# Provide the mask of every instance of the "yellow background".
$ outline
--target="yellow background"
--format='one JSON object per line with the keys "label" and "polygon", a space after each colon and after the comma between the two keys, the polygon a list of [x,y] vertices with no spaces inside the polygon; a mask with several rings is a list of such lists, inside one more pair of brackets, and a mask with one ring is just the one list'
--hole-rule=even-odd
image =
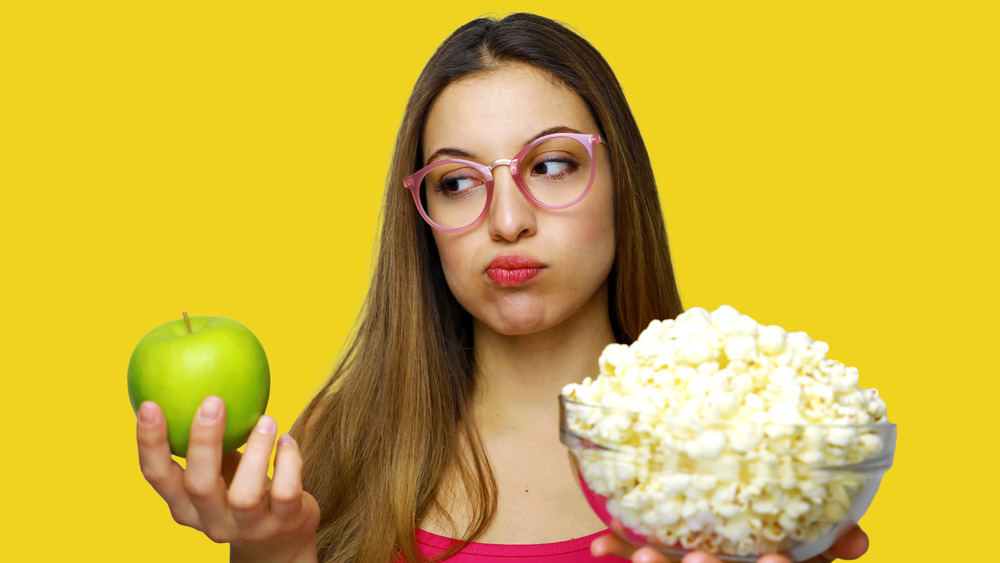
{"label": "yellow background", "polygon": [[860,368],[862,386],[879,388],[900,431],[896,460],[863,524],[873,539],[868,562],[987,557],[997,497],[995,470],[997,372],[996,223],[998,172],[997,20],[983,2],[670,2],[643,8],[604,2],[470,2],[446,8],[415,2],[392,8],[370,2],[335,8],[332,2],[5,2],[0,11],[0,231],[2,254],[2,412],[6,444],[3,467],[3,560],[225,561],[228,548],[172,521],[166,507],[139,473],[125,375],[131,349],[148,330],[182,313],[239,319],[259,336],[270,358],[273,381],[269,409],[283,433],[326,377],[353,323],[366,287],[386,165],[409,90],[434,48],[457,26],[483,13],[529,10],[570,23],[605,55],[621,80],[654,162],[682,296],[687,307],[730,304],[761,322],[804,331],[831,344],[830,356]]}

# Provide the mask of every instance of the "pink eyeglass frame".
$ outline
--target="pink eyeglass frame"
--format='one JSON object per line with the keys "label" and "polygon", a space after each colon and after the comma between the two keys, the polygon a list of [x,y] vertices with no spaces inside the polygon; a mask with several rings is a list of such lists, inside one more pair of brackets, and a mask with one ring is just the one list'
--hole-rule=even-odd
{"label": "pink eyeglass frame", "polygon": [[[435,161],[407,177],[403,181],[404,188],[409,189],[419,213],[430,226],[444,232],[461,232],[475,227],[486,216],[491,204],[494,184],[493,169],[501,165],[507,165],[516,185],[525,197],[537,206],[548,209],[562,209],[573,205],[581,200],[589,193],[596,175],[597,166],[593,148],[599,143],[608,144],[598,134],[555,133],[537,138],[523,148],[511,159],[498,159],[487,165],[461,159],[446,159]],[[535,146],[549,139],[566,137],[579,142],[587,149],[591,163],[591,172],[587,187],[580,196],[567,203],[558,205],[545,204],[533,196],[518,172],[519,161]],[[425,211],[420,200],[420,187],[423,179],[432,169],[447,164],[464,164],[480,172],[486,181],[487,197],[482,213],[469,225],[457,228],[446,228],[434,222]]]}

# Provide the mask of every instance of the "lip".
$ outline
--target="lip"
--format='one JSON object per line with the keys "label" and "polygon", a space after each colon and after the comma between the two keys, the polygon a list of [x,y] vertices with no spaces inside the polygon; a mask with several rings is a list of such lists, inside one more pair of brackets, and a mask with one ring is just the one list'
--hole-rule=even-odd
{"label": "lip", "polygon": [[526,256],[513,254],[514,255],[500,255],[493,259],[488,266],[485,273],[494,284],[500,287],[517,287],[525,284],[539,275],[546,266],[537,260]]}

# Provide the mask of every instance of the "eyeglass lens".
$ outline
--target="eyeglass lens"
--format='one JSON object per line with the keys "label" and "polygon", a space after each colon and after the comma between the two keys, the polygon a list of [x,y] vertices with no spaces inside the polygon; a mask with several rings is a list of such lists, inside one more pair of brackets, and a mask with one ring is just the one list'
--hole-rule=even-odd
{"label": "eyeglass lens", "polygon": [[[523,184],[535,199],[546,205],[560,206],[571,202],[587,190],[591,175],[592,163],[587,147],[575,139],[558,136],[535,145],[520,161],[518,174]],[[483,212],[487,199],[487,180],[480,171],[462,163],[449,163],[430,170],[423,180],[420,195],[424,210],[434,222],[446,228],[460,228],[472,224]],[[503,165],[493,169],[494,175],[498,174]]]}

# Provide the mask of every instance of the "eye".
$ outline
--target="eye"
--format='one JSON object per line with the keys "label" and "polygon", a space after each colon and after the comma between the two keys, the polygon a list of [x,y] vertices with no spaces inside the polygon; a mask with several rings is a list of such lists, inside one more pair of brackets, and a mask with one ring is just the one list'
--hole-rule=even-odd
{"label": "eye", "polygon": [[472,191],[479,186],[483,185],[483,181],[478,176],[458,174],[452,174],[435,182],[432,189],[436,192],[449,197],[454,197],[464,195]]}
{"label": "eye", "polygon": [[573,159],[565,157],[556,157],[547,159],[537,163],[532,167],[531,172],[532,176],[543,176],[549,179],[559,179],[568,176],[577,170],[579,166]]}

